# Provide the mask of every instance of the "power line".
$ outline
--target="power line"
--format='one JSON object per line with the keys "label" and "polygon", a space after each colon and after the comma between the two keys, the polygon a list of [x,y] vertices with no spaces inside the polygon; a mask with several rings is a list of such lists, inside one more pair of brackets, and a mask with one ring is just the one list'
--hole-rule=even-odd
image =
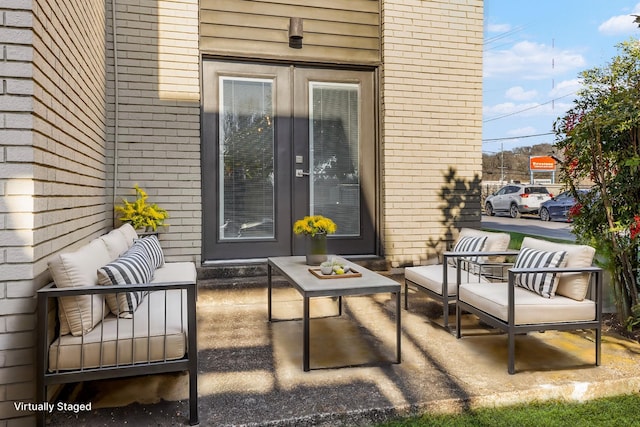
{"label": "power line", "polygon": [[497,120],[515,115],[541,107],[545,105],[550,104],[557,100],[576,94],[573,92],[553,99],[544,103],[534,105],[534,106],[530,107],[504,115],[488,119],[483,120],[483,123],[485,123]]}
{"label": "power line", "polygon": [[543,136],[553,135],[556,133],[552,132],[548,132],[548,133],[535,134],[512,137],[495,138],[489,139],[482,139],[482,142],[491,142],[500,141],[511,140],[529,138]]}
{"label": "power line", "polygon": [[494,42],[510,36],[515,34],[525,29],[527,27],[523,25],[522,25],[512,29],[496,35],[492,37],[485,38],[484,43],[482,44],[486,45],[490,44]]}

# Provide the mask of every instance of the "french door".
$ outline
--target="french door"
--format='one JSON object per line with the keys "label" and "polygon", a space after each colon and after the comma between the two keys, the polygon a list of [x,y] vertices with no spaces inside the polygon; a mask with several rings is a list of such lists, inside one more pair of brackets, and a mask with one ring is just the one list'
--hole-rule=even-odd
{"label": "french door", "polygon": [[292,233],[292,222],[306,215],[324,215],[334,220],[338,226],[337,233],[328,237],[329,252],[343,254],[376,254],[375,222],[376,218],[376,137],[373,72],[209,61],[203,64],[202,168],[203,206],[203,260],[208,261],[305,254],[305,239]]}

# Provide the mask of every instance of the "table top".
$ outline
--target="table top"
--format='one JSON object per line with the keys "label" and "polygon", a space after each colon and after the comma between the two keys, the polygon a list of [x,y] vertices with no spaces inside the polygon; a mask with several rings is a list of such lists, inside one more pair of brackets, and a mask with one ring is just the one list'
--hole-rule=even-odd
{"label": "table top", "polygon": [[268,264],[279,271],[305,297],[359,295],[387,292],[400,292],[400,284],[394,280],[374,272],[338,256],[329,255],[329,259],[333,258],[341,263],[362,274],[361,277],[322,279],[317,277],[310,272],[309,268],[320,268],[306,265],[306,256],[273,257],[268,258]]}

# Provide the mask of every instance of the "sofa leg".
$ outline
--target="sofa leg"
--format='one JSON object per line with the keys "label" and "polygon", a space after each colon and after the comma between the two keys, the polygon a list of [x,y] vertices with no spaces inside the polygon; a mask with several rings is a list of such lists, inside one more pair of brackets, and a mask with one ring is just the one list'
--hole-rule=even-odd
{"label": "sofa leg", "polygon": [[508,373],[512,375],[515,373],[515,335],[511,329],[508,333]]}
{"label": "sofa leg", "polygon": [[602,335],[600,326],[596,329],[596,340],[595,344],[596,348],[595,347],[596,355],[596,366],[600,366],[601,362],[601,335]]}
{"label": "sofa leg", "polygon": [[[46,401],[46,386],[42,384],[42,380],[38,380],[36,387],[37,387],[36,394],[36,403],[42,403]],[[46,424],[46,411],[38,411],[36,414],[36,423],[37,427],[44,427]]]}
{"label": "sofa leg", "polygon": [[447,300],[443,301],[443,321],[444,329],[448,331],[450,330],[449,325],[449,305]]}
{"label": "sofa leg", "polygon": [[189,406],[190,404],[189,413],[189,425],[199,425],[198,404],[197,377],[197,373],[192,370],[189,373]]}
{"label": "sofa leg", "polygon": [[458,339],[461,338],[461,310],[460,306],[456,303],[456,336]]}
{"label": "sofa leg", "polygon": [[404,309],[407,310],[408,310],[408,285],[405,279],[404,288]]}

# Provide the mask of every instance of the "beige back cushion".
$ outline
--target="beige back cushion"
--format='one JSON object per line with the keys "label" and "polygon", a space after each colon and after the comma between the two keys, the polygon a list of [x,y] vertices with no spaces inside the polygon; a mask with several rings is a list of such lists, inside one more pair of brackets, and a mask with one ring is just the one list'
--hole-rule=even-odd
{"label": "beige back cushion", "polygon": [[[49,260],[48,265],[50,272],[57,287],[61,288],[97,285],[97,269],[111,261],[108,249],[102,239],[96,239],[74,252],[59,254]],[[99,322],[106,313],[103,295],[85,295],[79,296],[63,297],[59,299],[59,304],[61,336],[70,333],[75,336],[83,335],[88,332]]]}
{"label": "beige back cushion", "polygon": [[124,223],[123,225],[116,229],[116,231],[120,232],[125,238],[128,248],[130,248],[133,244],[134,240],[138,239],[138,234],[130,223]]}
{"label": "beige back cushion", "polygon": [[[470,236],[475,237],[486,236],[487,238],[484,249],[484,251],[503,251],[507,250],[510,242],[510,236],[508,233],[490,232],[468,228],[461,228],[458,240],[462,237]],[[489,260],[493,262],[502,262],[505,257],[488,257]]]}
{"label": "beige back cushion", "polygon": [[[525,237],[521,246],[546,251],[567,251],[567,268],[579,268],[592,266],[594,255],[595,257],[595,249],[586,245],[581,245],[557,243],[536,239],[529,237]],[[584,300],[587,293],[590,277],[590,273],[562,273],[560,277],[557,289],[555,294],[562,295],[580,301]]]}
{"label": "beige back cushion", "polygon": [[113,261],[129,249],[128,239],[123,232],[116,228],[107,234],[100,237],[100,238],[104,243],[109,253],[110,261]]}

